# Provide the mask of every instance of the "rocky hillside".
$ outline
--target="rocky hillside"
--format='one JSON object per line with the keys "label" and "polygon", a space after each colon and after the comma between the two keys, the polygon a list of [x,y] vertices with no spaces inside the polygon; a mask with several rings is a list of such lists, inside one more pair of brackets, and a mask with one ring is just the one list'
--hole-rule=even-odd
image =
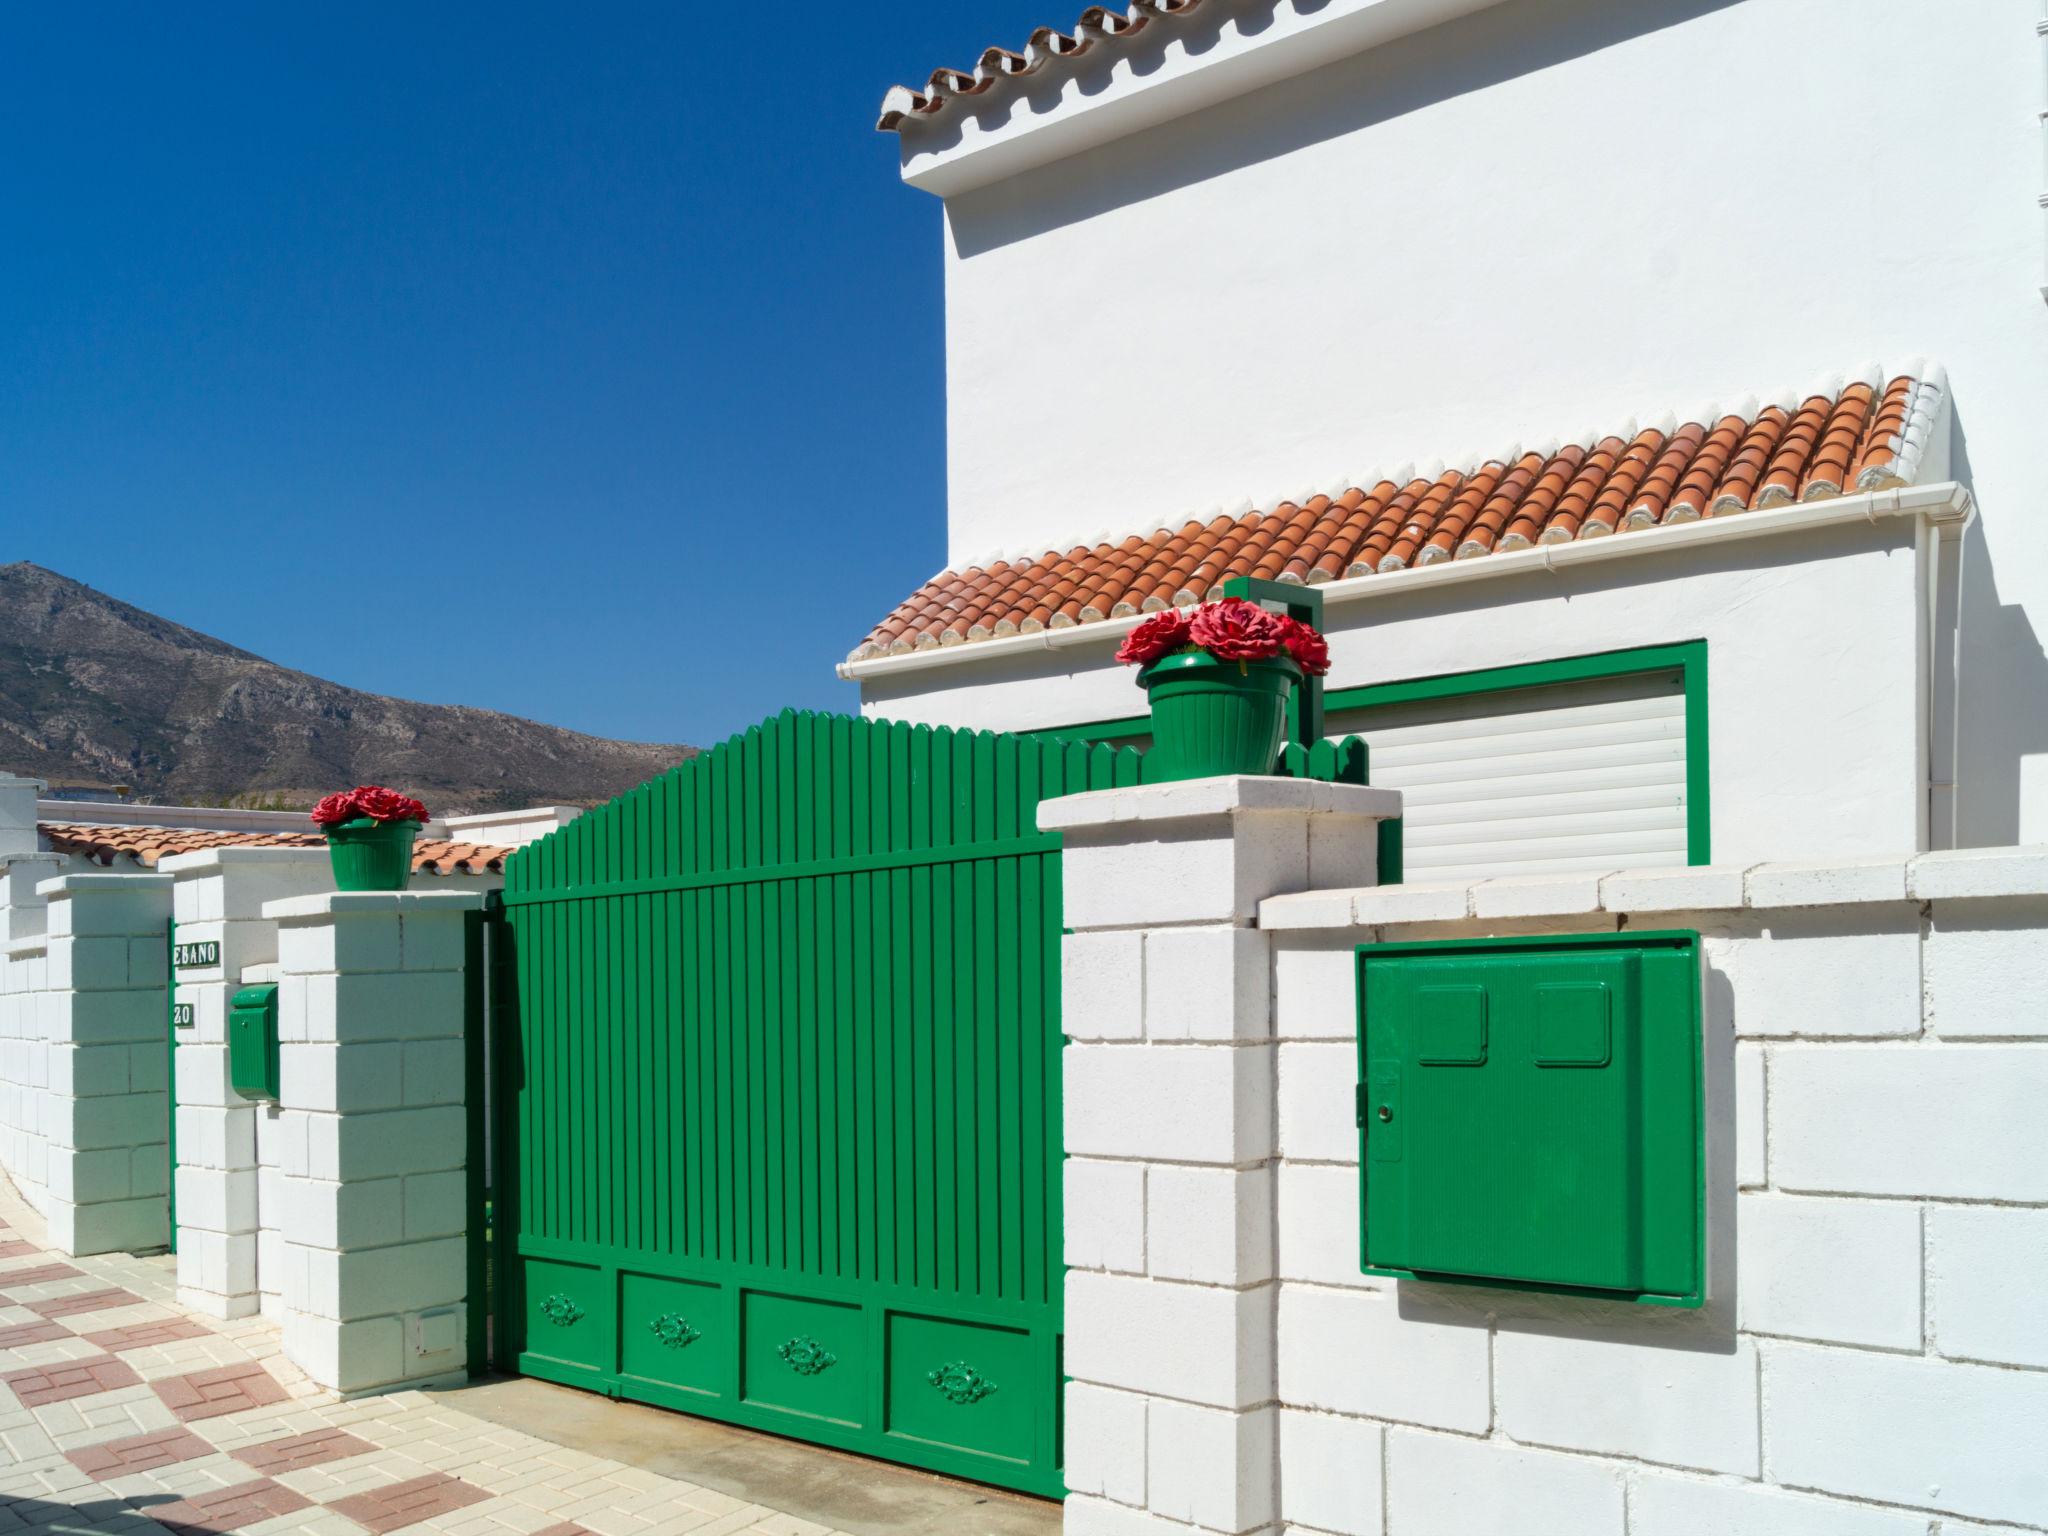
{"label": "rocky hillside", "polygon": [[45,779],[55,786],[132,786],[136,799],[173,803],[220,803],[232,798],[305,806],[330,789],[366,782],[384,782],[420,796],[437,812],[450,814],[542,803],[592,804],[613,796],[691,755],[695,748],[601,739],[484,709],[417,703],[354,690],[287,668],[124,603],[31,563],[0,564],[0,768]]}

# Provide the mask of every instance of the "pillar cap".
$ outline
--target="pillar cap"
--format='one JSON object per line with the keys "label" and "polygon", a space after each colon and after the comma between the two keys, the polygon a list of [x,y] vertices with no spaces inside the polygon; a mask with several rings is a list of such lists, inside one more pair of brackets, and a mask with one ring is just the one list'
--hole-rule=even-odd
{"label": "pillar cap", "polygon": [[1402,808],[1400,792],[1383,788],[1261,775],[1239,775],[1089,791],[1044,801],[1038,806],[1038,826],[1046,831],[1082,830],[1126,822],[1157,823],[1264,812],[1349,816],[1376,821],[1400,817]]}
{"label": "pillar cap", "polygon": [[277,899],[264,903],[261,914],[267,919],[282,921],[309,921],[331,916],[377,914],[400,916],[481,910],[484,904],[483,892],[384,891],[380,892],[328,892]]}
{"label": "pillar cap", "polygon": [[162,871],[189,876],[216,873],[225,866],[328,864],[331,857],[325,847],[229,846],[201,849],[160,857],[157,868]]}
{"label": "pillar cap", "polygon": [[38,882],[36,886],[37,894],[47,898],[104,890],[129,890],[168,889],[174,884],[172,875],[146,872],[127,873],[75,873],[58,876]]}

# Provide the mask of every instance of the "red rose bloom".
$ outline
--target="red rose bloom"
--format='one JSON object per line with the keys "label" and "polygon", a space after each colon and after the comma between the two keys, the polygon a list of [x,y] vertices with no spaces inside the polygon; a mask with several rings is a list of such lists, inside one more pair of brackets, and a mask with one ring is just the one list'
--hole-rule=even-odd
{"label": "red rose bloom", "polygon": [[426,809],[420,801],[381,786],[357,786],[351,794],[359,814],[384,823],[404,821],[424,822],[429,818]]}
{"label": "red rose bloom", "polygon": [[1283,643],[1287,651],[1304,673],[1310,676],[1322,676],[1328,674],[1330,658],[1327,641],[1315,628],[1291,617],[1284,617],[1281,621],[1283,628]]}
{"label": "red rose bloom", "polygon": [[1177,609],[1170,608],[1153,615],[1130,632],[1114,657],[1118,662],[1143,666],[1189,645],[1189,622],[1185,614]]}
{"label": "red rose bloom", "polygon": [[1270,659],[1281,652],[1284,642],[1281,618],[1242,598],[1225,598],[1197,609],[1188,627],[1191,641],[1220,659],[1242,661]]}
{"label": "red rose bloom", "polygon": [[316,825],[327,826],[338,824],[354,818],[360,814],[353,791],[330,794],[321,799],[311,813],[311,819]]}

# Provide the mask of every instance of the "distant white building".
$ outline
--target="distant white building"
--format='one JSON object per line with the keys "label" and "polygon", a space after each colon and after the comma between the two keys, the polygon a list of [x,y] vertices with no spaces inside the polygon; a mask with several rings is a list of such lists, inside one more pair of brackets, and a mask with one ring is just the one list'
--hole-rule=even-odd
{"label": "distant white building", "polygon": [[1163,1],[1090,18],[888,98],[881,125],[901,136],[903,179],[945,201],[949,465],[947,567],[879,624],[843,665],[869,713],[940,723],[1122,735],[1142,727],[1143,697],[1109,655],[1145,610],[1200,599],[1238,573],[1318,586],[1333,644],[1329,728],[1369,739],[1374,781],[1406,791],[1409,877],[1837,857],[2048,840],[2048,677],[2035,614],[2047,614],[2048,235],[2042,210],[2043,35],[2034,0],[1683,0],[1483,4],[1483,0]]}

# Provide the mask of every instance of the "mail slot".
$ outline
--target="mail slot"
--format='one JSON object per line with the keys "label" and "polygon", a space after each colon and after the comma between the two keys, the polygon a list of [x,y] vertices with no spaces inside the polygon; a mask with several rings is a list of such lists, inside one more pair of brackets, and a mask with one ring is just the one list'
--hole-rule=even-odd
{"label": "mail slot", "polygon": [[1697,934],[1666,932],[1365,945],[1359,948],[1362,1263],[1365,1273],[1561,1290],[1678,1306],[1702,1304],[1704,1264],[1700,990]]}
{"label": "mail slot", "polygon": [[239,989],[232,1001],[228,1025],[229,1069],[230,1087],[246,1098],[276,1100],[279,1096],[279,1050],[277,984],[257,984]]}

